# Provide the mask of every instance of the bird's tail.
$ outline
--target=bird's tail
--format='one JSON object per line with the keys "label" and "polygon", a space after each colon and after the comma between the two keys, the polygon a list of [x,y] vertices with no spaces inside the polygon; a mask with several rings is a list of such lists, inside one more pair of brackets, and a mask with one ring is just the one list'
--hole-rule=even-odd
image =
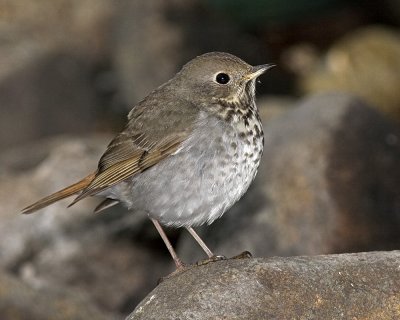
{"label": "bird's tail", "polygon": [[28,206],[21,211],[21,213],[28,214],[32,213],[53,203],[73,195],[81,191],[87,187],[91,183],[95,176],[95,173],[92,173],[81,180],[61,190],[39,200],[31,205]]}

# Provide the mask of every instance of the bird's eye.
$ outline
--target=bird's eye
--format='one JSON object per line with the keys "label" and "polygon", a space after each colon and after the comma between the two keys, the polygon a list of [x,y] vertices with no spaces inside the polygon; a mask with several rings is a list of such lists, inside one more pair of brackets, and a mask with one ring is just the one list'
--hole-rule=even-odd
{"label": "bird's eye", "polygon": [[227,84],[230,80],[230,78],[228,74],[224,73],[218,73],[216,76],[216,82],[220,84]]}

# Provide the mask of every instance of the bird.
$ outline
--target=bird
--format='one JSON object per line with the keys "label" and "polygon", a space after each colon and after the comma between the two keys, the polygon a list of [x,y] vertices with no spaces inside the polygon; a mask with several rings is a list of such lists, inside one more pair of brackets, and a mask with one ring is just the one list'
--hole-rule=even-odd
{"label": "bird", "polygon": [[184,65],[174,77],[157,88],[132,108],[128,115],[125,128],[111,140],[99,161],[97,169],[79,181],[24,208],[21,213],[30,214],[62,199],[76,195],[70,206],[91,195],[105,198],[95,209],[96,214],[120,202],[129,210],[139,210],[146,213],[159,233],[174,261],[177,269],[185,268],[162,227],[186,228],[210,259],[216,257],[193,228],[205,224],[210,224],[220,217],[243,196],[256,176],[264,145],[263,128],[255,101],[256,79],[275,65],[271,64],[252,66],[236,56],[222,52],[209,52],[196,57]]}

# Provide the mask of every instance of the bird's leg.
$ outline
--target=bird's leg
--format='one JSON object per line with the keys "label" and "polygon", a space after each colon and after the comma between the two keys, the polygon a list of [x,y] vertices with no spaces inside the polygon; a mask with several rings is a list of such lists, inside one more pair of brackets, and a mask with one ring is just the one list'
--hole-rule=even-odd
{"label": "bird's leg", "polygon": [[188,231],[205,252],[209,258],[213,258],[215,256],[211,250],[209,249],[205,243],[195,231],[192,227],[186,227],[186,228]]}
{"label": "bird's leg", "polygon": [[178,270],[184,269],[184,265],[180,259],[178,257],[176,253],[167,236],[162,228],[162,227],[158,221],[152,218],[150,218],[159,233],[165,244],[174,261],[176,266]]}
{"label": "bird's leg", "polygon": [[197,262],[197,265],[203,265],[208,263],[226,259],[226,257],[224,256],[217,256],[209,249],[205,243],[195,231],[192,227],[186,227],[186,228],[193,237],[198,243],[201,247],[206,253],[208,257],[208,259],[201,261]]}

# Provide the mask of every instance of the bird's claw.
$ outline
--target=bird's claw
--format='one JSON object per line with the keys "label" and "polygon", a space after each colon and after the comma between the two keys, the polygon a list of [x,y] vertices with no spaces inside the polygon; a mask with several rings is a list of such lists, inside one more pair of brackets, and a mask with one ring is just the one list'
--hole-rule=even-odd
{"label": "bird's claw", "polygon": [[228,259],[224,256],[220,255],[216,255],[207,259],[196,262],[197,267],[198,266],[205,265],[209,263],[219,261]]}
{"label": "bird's claw", "polygon": [[231,259],[247,259],[252,258],[252,254],[249,251],[245,251],[241,253],[230,258]]}

